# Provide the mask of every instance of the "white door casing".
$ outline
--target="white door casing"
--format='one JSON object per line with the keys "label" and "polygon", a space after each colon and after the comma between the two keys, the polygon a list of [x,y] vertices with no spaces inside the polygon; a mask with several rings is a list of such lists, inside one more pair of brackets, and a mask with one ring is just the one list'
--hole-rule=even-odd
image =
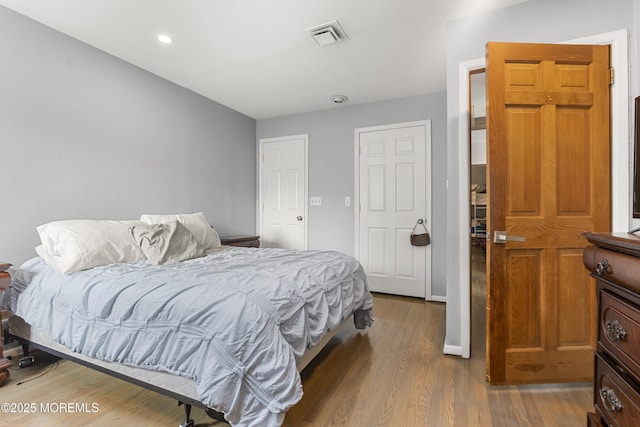
{"label": "white door casing", "polygon": [[[419,217],[425,220],[427,227],[431,232],[431,121],[422,121],[355,129],[356,159],[356,256],[364,267],[372,291],[431,299],[431,246],[416,247],[410,244],[410,235]],[[424,231],[417,227],[418,232]]]}
{"label": "white door casing", "polygon": [[307,187],[308,179],[307,170],[308,134],[265,139],[260,139],[259,178],[259,230],[262,247],[272,247],[307,250],[308,222]]}

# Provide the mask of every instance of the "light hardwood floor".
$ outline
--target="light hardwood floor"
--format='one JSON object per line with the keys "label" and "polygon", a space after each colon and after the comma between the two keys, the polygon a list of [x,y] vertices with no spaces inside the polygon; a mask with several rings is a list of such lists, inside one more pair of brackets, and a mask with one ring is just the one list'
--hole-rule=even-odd
{"label": "light hardwood floor", "polygon": [[[471,360],[443,355],[445,314],[445,305],[415,299],[375,294],[375,324],[362,334],[349,327],[330,342],[327,348],[302,372],[304,397],[287,415],[284,426],[391,426],[395,427],[494,426],[536,426],[581,427],[586,425],[586,412],[592,408],[592,389],[590,384],[579,384],[491,387],[485,382],[484,326],[484,285],[481,269],[474,276],[473,303],[474,337]],[[12,368],[10,381],[0,388],[0,402],[27,403],[64,403],[98,405],[96,413],[70,413],[0,414],[0,424],[20,426],[77,426],[152,425],[176,426],[183,421],[183,411],[173,400],[73,363],[40,354],[36,366],[24,369]],[[198,426],[226,426],[209,419],[201,409],[193,408],[192,415]]]}

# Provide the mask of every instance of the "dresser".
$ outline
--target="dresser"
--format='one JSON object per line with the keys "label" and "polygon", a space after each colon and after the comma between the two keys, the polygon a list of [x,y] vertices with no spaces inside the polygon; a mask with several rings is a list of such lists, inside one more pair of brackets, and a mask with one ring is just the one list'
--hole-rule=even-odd
{"label": "dresser", "polygon": [[630,427],[640,426],[640,237],[624,233],[585,233],[584,235],[591,244],[584,251],[583,258],[585,266],[596,280],[598,304],[597,345],[595,356],[594,399],[594,412],[587,415],[587,426],[607,426]]}

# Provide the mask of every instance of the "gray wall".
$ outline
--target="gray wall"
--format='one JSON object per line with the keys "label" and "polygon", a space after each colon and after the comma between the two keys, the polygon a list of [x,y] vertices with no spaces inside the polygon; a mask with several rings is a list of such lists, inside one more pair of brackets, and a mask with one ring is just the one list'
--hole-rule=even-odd
{"label": "gray wall", "polygon": [[432,295],[445,297],[445,262],[444,255],[446,214],[445,210],[446,192],[445,184],[446,176],[446,93],[417,96],[359,105],[341,107],[322,111],[261,120],[257,121],[257,139],[309,133],[309,196],[322,196],[322,207],[309,207],[309,249],[331,249],[353,254],[355,241],[355,206],[344,207],[344,197],[349,196],[354,200],[355,183],[354,170],[354,129],[364,127],[428,119],[432,119],[432,187],[433,201],[431,230],[432,234]]}
{"label": "gray wall", "polygon": [[35,255],[33,248],[38,242],[35,226],[52,220],[72,218],[128,219],[138,217],[143,213],[170,213],[202,211],[221,234],[255,233],[255,120],[180,87],[0,6],[0,185],[2,192],[0,215],[0,259],[17,264]]}
{"label": "gray wall", "polygon": [[[446,346],[456,347],[461,345],[460,298],[459,242],[461,231],[458,226],[457,217],[461,209],[459,202],[459,169],[458,164],[461,154],[458,149],[458,128],[459,112],[458,75],[459,63],[483,57],[485,53],[485,45],[488,41],[553,43],[625,29],[630,33],[631,64],[636,64],[637,36],[635,21],[635,0],[532,0],[520,4],[481,15],[450,22],[447,29],[447,138],[449,150],[447,155],[449,187],[447,206],[448,218],[455,219],[447,223],[447,258],[446,288],[447,300],[446,323]],[[638,69],[634,66],[631,70],[632,79],[631,90],[636,87],[634,74]]]}

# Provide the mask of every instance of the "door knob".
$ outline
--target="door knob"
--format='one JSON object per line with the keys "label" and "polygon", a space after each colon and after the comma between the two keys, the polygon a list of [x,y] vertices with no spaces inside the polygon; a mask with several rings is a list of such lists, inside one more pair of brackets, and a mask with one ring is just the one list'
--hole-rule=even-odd
{"label": "door knob", "polygon": [[301,216],[297,216],[297,218],[295,218],[299,221],[302,221],[303,219],[303,217]]}
{"label": "door knob", "polygon": [[526,238],[519,236],[508,236],[506,232],[507,231],[494,231],[494,243],[506,244],[507,241],[511,241],[524,242]]}

